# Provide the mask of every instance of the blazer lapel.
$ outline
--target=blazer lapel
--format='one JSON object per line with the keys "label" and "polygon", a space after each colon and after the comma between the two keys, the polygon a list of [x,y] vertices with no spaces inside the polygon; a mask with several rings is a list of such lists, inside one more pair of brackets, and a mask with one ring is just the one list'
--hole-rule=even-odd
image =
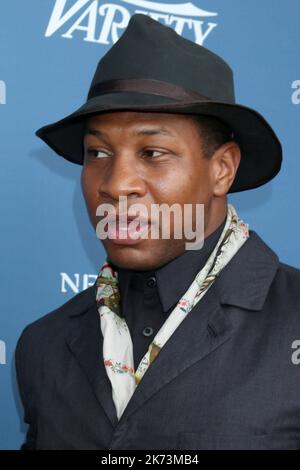
{"label": "blazer lapel", "polygon": [[206,294],[181,323],[166,343],[154,361],[147,370],[131,398],[120,420],[120,423],[124,421],[158,391],[194,364],[204,358],[219,346],[229,339],[233,333],[233,329],[230,321],[224,314],[218,300],[214,295],[212,285],[210,295]]}
{"label": "blazer lapel", "polygon": [[100,319],[95,300],[95,286],[91,286],[87,291],[87,305],[80,311],[70,313],[72,323],[66,337],[66,341],[69,348],[85,374],[98,401],[105,412],[113,427],[117,425],[118,421],[114,404],[112,397],[112,388],[103,363],[103,357],[102,353],[103,341],[101,330]]}
{"label": "blazer lapel", "polygon": [[194,364],[202,359],[229,340],[234,333],[235,329],[223,305],[233,305],[251,311],[259,312],[262,308],[271,284],[279,265],[278,257],[263,241],[254,231],[250,231],[250,236],[241,248],[225,267],[208,291],[187,316],[166,343],[155,360],[147,370],[131,398],[121,418],[120,423],[124,421],[164,386]]}

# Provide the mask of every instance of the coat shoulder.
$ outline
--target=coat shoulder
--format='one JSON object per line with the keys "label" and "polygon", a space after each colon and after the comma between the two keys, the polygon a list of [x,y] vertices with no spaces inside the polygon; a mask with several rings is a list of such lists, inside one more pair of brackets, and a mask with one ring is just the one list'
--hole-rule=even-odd
{"label": "coat shoulder", "polygon": [[276,289],[281,296],[288,295],[293,292],[296,299],[300,300],[300,269],[296,267],[283,262],[279,258],[275,252],[255,231],[251,231],[252,244],[250,249],[244,253],[248,258],[252,253],[253,263],[252,261],[254,272],[256,269],[258,260],[262,266],[271,265],[274,273],[273,283],[271,285],[271,289]]}
{"label": "coat shoulder", "polygon": [[270,287],[269,295],[275,309],[279,310],[283,313],[285,318],[289,318],[290,321],[295,320],[298,326],[300,319],[300,269],[294,266],[279,261],[277,272]]}
{"label": "coat shoulder", "polygon": [[79,314],[87,310],[95,301],[95,286],[93,285],[77,294],[60,306],[30,323],[24,328],[19,337],[17,343],[16,350],[23,349],[32,348],[34,344],[41,344],[51,337],[59,336],[64,332],[64,328],[69,319],[70,315]]}
{"label": "coat shoulder", "polygon": [[283,273],[284,274],[295,280],[300,281],[300,269],[294,266],[281,262],[279,262],[279,266]]}
{"label": "coat shoulder", "polygon": [[284,263],[280,261],[278,265],[278,269],[276,275],[276,281],[282,283],[282,287],[286,287],[289,291],[294,290],[297,295],[300,301],[300,269],[294,266]]}

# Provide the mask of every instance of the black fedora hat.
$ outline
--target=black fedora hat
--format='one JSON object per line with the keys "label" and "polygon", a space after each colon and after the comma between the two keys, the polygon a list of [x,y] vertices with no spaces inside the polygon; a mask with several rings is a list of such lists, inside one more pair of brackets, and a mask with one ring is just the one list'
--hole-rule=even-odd
{"label": "black fedora hat", "polygon": [[83,165],[83,144],[84,120],[91,115],[103,112],[127,110],[188,114],[199,114],[215,117],[229,125],[233,132],[235,140],[240,144],[242,156],[235,178],[229,191],[231,193],[259,187],[274,178],[281,168],[282,156],[281,144],[272,128],[258,112],[235,102],[233,74],[228,64],[221,58],[204,47],[182,37],[171,28],[166,26],[146,15],[136,14],[131,17],[126,29],[120,38],[100,60],[91,84],[86,102],[77,110],[63,119],[43,127],[36,131],[36,135],[49,145],[59,155],[74,163]]}

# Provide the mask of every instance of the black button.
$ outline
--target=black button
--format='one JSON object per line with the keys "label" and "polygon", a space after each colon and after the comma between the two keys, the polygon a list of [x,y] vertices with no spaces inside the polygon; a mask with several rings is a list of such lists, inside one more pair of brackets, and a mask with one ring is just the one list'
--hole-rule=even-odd
{"label": "black button", "polygon": [[147,337],[152,335],[154,330],[153,329],[152,327],[148,326],[144,328],[142,332],[143,335]]}
{"label": "black button", "polygon": [[155,287],[156,285],[156,280],[155,276],[152,276],[148,278],[147,282],[147,286],[150,287]]}

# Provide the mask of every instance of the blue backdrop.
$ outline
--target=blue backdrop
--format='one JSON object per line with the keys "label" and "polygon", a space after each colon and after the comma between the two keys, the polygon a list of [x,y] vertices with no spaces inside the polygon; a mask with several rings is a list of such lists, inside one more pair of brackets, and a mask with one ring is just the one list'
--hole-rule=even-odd
{"label": "blue backdrop", "polygon": [[299,26],[300,4],[297,0],[282,1],[278,0],[196,0],[192,2],[129,0],[0,0],[0,130],[1,179],[0,186],[1,208],[1,267],[0,368],[0,449],[18,449],[24,438],[23,412],[17,392],[14,367],[14,351],[17,339],[24,326],[59,306],[94,282],[96,274],[106,255],[89,221],[80,187],[80,167],[60,158],[34,135],[35,130],[68,114],[84,102],[97,63],[123,32],[131,15],[141,11],[172,27],[189,39],[201,43],[224,58],[234,69],[237,101],[260,111],[275,129],[283,145],[283,168],[275,179],[263,187],[229,196],[241,216],[279,255],[281,261],[300,268],[300,252],[297,248],[300,225],[298,205],[300,164],[299,126],[300,108],[300,35]]}

